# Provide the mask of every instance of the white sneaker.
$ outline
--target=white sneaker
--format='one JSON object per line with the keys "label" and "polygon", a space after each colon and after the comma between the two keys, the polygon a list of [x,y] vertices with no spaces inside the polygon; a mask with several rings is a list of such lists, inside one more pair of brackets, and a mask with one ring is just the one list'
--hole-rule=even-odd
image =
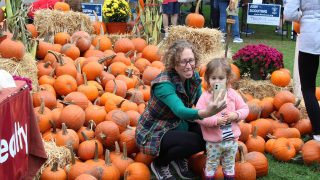
{"label": "white sneaker", "polygon": [[320,135],[313,135],[313,139],[320,142]]}
{"label": "white sneaker", "polygon": [[243,39],[239,38],[234,38],[233,41],[235,43],[243,43]]}

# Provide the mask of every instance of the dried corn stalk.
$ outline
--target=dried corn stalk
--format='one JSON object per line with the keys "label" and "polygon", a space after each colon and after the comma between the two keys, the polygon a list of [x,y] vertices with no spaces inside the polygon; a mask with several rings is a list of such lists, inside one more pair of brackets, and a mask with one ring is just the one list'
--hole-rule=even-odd
{"label": "dried corn stalk", "polygon": [[140,21],[143,27],[144,27],[144,31],[143,35],[146,36],[146,39],[149,44],[157,44],[160,42],[161,34],[162,16],[160,12],[161,1],[157,0],[146,0],[144,9],[143,9],[140,4],[139,9],[140,13],[141,11]]}

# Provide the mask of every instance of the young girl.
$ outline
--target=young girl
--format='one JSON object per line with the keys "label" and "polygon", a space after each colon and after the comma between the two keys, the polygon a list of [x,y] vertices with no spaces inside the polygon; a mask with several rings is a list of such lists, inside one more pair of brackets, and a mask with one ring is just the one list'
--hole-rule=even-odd
{"label": "young girl", "polygon": [[224,177],[224,179],[230,180],[234,179],[235,172],[234,170],[236,153],[238,148],[237,140],[240,135],[240,129],[237,123],[240,119],[245,119],[249,112],[248,106],[243,100],[241,96],[233,89],[231,88],[230,84],[233,75],[231,70],[231,66],[226,58],[219,58],[211,60],[207,65],[204,78],[208,84],[208,90],[203,92],[198,101],[196,107],[199,109],[205,109],[208,102],[214,94],[213,91],[213,87],[217,84],[222,84],[226,86],[226,98],[227,108],[212,116],[199,120],[195,121],[200,124],[204,139],[206,143],[207,160],[206,163],[205,172],[206,180],[213,179],[221,158]]}

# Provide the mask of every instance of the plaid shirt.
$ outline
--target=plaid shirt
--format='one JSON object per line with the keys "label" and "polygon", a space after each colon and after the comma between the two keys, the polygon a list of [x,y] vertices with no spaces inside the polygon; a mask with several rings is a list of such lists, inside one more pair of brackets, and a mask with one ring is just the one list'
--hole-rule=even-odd
{"label": "plaid shirt", "polygon": [[181,99],[185,106],[191,108],[195,103],[196,99],[197,89],[201,84],[201,80],[198,74],[196,72],[190,80],[190,91],[191,97],[188,97],[185,90],[184,85],[179,76],[175,71],[165,71],[156,77],[151,83],[151,98],[149,101],[145,111],[144,111],[139,120],[138,124],[136,128],[136,140],[137,144],[142,152],[149,155],[158,156],[160,151],[160,146],[161,140],[164,134],[168,131],[177,128],[181,120],[172,112],[170,108],[154,95],[153,90],[154,85],[160,83],[165,82],[169,82],[173,83],[176,88],[176,92],[179,98]]}

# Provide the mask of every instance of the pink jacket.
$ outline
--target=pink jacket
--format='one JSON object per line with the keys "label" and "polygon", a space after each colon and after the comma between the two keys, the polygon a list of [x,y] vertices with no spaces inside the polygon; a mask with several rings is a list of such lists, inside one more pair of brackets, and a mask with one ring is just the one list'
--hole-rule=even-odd
{"label": "pink jacket", "polygon": [[[221,113],[236,112],[239,116],[239,120],[245,119],[249,113],[249,109],[247,105],[242,98],[234,89],[230,88],[228,88],[227,93],[227,97],[226,102],[228,107],[217,114],[207,118],[205,118],[202,120],[196,120],[195,122],[199,123],[201,127],[203,135],[204,140],[211,142],[221,142],[222,140],[222,133],[220,129],[219,125],[217,125],[217,119],[222,116]],[[207,91],[204,91],[200,97],[196,105],[197,109],[205,109],[209,100],[210,100],[212,94]],[[239,126],[237,122],[232,122],[232,128],[234,135],[235,139],[237,140],[241,134]]]}

